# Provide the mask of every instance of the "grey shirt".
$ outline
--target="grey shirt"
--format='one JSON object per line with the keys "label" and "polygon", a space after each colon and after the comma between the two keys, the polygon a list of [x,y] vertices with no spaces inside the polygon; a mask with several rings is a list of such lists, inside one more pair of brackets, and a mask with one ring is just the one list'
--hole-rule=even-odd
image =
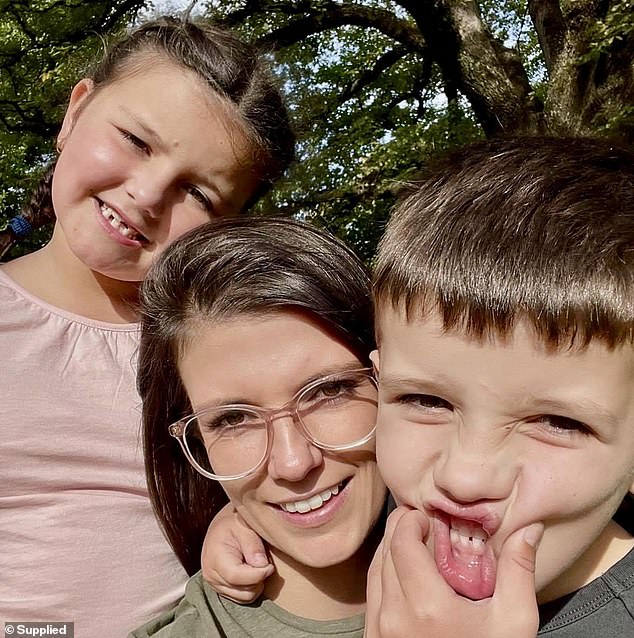
{"label": "grey shirt", "polygon": [[541,606],[540,611],[541,620],[538,635],[549,638],[634,638],[634,550],[631,550],[626,556],[614,565],[604,574],[570,595]]}

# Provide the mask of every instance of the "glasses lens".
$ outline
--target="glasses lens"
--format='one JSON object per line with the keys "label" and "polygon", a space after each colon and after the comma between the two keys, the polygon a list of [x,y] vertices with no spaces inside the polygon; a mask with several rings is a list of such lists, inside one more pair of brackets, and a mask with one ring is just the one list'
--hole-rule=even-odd
{"label": "glasses lens", "polygon": [[257,412],[237,407],[225,406],[204,411],[188,421],[184,433],[184,442],[196,463],[205,471],[213,474],[220,478],[233,476],[248,472],[258,466],[266,454],[267,446],[267,431],[265,421]]}
{"label": "glasses lens", "polygon": [[347,372],[327,377],[308,387],[298,398],[298,414],[303,425],[317,443],[333,448],[349,446],[364,439],[374,431],[377,412],[377,390],[374,380],[370,375],[363,373]]}

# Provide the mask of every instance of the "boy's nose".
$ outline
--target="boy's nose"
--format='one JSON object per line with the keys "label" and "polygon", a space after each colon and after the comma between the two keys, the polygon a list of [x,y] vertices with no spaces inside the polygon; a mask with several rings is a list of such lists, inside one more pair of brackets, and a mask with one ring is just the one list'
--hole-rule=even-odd
{"label": "boy's nose", "polygon": [[298,481],[304,479],[311,470],[322,464],[323,460],[322,451],[311,443],[304,437],[291,416],[276,419],[272,429],[272,438],[271,449],[268,462],[268,471],[270,476],[276,480]]}
{"label": "boy's nose", "polygon": [[456,437],[441,454],[434,467],[433,474],[435,486],[449,498],[459,503],[470,503],[480,500],[500,500],[508,497],[512,491],[516,476],[515,465],[501,447],[483,445],[483,443],[463,438]]}

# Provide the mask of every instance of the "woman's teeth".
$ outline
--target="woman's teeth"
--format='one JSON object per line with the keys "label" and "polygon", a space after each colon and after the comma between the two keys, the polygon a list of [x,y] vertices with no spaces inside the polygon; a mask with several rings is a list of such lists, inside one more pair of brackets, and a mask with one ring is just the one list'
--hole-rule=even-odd
{"label": "woman's teeth", "polygon": [[111,227],[112,227],[125,237],[138,240],[142,238],[137,232],[126,225],[117,213],[106,205],[102,203],[100,209],[102,215],[109,223]]}
{"label": "woman's teeth", "polygon": [[305,500],[286,503],[281,503],[280,506],[283,510],[292,513],[298,512],[301,513],[305,513],[319,508],[326,502],[339,493],[340,488],[340,484],[313,496],[309,499]]}

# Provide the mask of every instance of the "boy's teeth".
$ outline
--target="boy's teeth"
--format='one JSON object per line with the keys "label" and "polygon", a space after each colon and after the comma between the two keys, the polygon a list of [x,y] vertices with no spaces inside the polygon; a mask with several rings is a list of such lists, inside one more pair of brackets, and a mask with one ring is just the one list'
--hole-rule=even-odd
{"label": "boy's teeth", "polygon": [[117,213],[106,205],[102,203],[100,208],[102,216],[108,221],[110,225],[118,231],[122,235],[128,238],[137,239],[139,237],[136,232],[125,224]]}
{"label": "boy's teeth", "polygon": [[450,533],[450,539],[453,546],[457,548],[461,547],[469,549],[476,553],[480,553],[484,551],[484,546],[488,539],[488,535],[479,526],[465,522],[457,522],[453,521],[451,526]]}
{"label": "boy's teeth", "polygon": [[297,512],[301,513],[305,513],[319,508],[333,496],[338,494],[341,485],[337,485],[318,494],[306,500],[299,501],[280,504],[280,507],[285,511],[293,513]]}

